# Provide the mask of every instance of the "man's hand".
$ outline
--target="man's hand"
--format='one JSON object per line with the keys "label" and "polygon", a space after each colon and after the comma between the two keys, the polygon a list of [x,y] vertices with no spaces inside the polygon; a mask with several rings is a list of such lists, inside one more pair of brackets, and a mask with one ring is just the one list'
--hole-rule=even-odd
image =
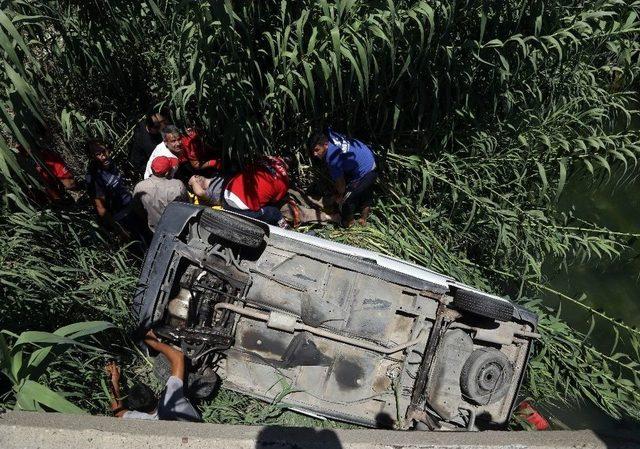
{"label": "man's hand", "polygon": [[189,187],[191,187],[193,191],[193,185],[201,181],[202,176],[198,175],[194,175],[192,176],[191,176],[188,182]]}
{"label": "man's hand", "polygon": [[149,338],[157,341],[158,339],[157,335],[154,333],[153,329],[149,329],[146,333],[145,335],[145,339]]}
{"label": "man's hand", "polygon": [[105,366],[105,370],[107,374],[110,378],[110,392],[112,396],[111,401],[111,408],[114,413],[115,417],[122,417],[127,410],[124,408],[120,393],[120,377],[121,373],[119,367],[115,361],[111,361]]}
{"label": "man's hand", "polygon": [[221,160],[217,159],[211,159],[203,164],[202,168],[206,168],[219,169],[221,166]]}

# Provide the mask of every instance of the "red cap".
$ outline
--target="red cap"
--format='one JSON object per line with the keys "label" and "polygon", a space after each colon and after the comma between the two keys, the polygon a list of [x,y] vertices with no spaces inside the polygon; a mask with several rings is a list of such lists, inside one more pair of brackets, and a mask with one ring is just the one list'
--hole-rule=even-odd
{"label": "red cap", "polygon": [[167,173],[178,165],[178,159],[164,156],[158,156],[152,161],[151,165],[151,169],[153,174],[159,176],[165,176]]}

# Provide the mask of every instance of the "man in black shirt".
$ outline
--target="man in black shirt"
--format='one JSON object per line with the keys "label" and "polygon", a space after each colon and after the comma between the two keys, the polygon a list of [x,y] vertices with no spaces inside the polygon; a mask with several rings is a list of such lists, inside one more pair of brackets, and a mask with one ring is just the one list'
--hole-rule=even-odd
{"label": "man in black shirt", "polygon": [[136,127],[131,143],[129,155],[129,159],[133,167],[134,173],[140,173],[144,171],[148,160],[152,152],[158,144],[162,142],[161,130],[169,123],[168,115],[162,112],[147,114],[144,120]]}
{"label": "man in black shirt", "polygon": [[110,150],[103,142],[96,140],[91,140],[86,143],[89,160],[88,171],[85,179],[88,193],[93,203],[101,225],[114,232],[124,241],[138,240],[144,243],[148,241],[148,233],[141,224],[141,218],[135,212],[132,202],[132,196],[120,172],[110,157]]}

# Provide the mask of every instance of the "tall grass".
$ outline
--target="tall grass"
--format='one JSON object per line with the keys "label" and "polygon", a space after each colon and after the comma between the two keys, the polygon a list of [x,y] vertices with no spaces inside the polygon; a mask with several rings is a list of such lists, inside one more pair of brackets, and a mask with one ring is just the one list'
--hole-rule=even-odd
{"label": "tall grass", "polygon": [[2,272],[0,284],[3,290],[3,300],[0,305],[0,316],[4,317],[2,327],[15,333],[27,330],[52,330],[74,321],[101,319],[107,317],[116,325],[124,329],[129,319],[128,305],[137,279],[137,271],[125,249],[115,250],[98,230],[92,215],[85,212],[68,211],[64,213],[47,210],[33,210],[29,212],[3,213],[0,228]]}
{"label": "tall grass", "polygon": [[[122,162],[128,132],[146,107],[170,105],[179,124],[201,123],[222,144],[229,159],[241,161],[263,152],[297,152],[311,128],[328,123],[373,144],[385,176],[369,228],[331,232],[329,236],[419,262],[482,288],[519,298],[537,297],[546,286],[541,267],[551,258],[566,266],[585,259],[614,259],[627,250],[630,236],[614,232],[556,209],[567,182],[580,178],[621,184],[636,179],[640,135],[629,126],[637,117],[640,46],[637,2],[612,0],[584,1],[511,0],[507,1],[300,1],[270,0],[259,2],[149,0],[140,2],[4,1],[0,15],[0,43],[5,70],[0,76],[3,121],[0,136],[0,168],[6,220],[21,209],[20,222],[53,233],[59,221],[91,236],[89,221],[74,215],[68,219],[32,211],[21,192],[26,180],[9,147],[18,142],[29,145],[34,122],[45,120],[66,144],[64,155],[81,168],[80,143],[89,134],[111,139]],[[638,331],[574,299],[561,296],[564,306],[585,308],[609,329],[617,344],[610,350],[592,346],[589,329],[574,330],[536,301],[520,299],[542,313],[543,346],[530,367],[528,391],[539,400],[587,399],[615,417],[627,413],[638,418]],[[70,287],[72,294],[44,306],[63,324],[62,309],[73,304],[89,319],[123,308],[134,275],[118,254],[101,257],[99,239],[75,237],[67,247],[72,256],[44,245],[27,258],[29,234],[20,233],[20,225],[3,227],[7,242],[3,251],[21,264],[37,267],[23,274],[15,264],[4,290],[14,298],[11,312],[19,324],[38,307],[29,299],[42,292]],[[123,326],[127,317],[115,313],[114,319]],[[117,267],[112,275],[97,267]],[[99,292],[97,301],[86,292]]]}

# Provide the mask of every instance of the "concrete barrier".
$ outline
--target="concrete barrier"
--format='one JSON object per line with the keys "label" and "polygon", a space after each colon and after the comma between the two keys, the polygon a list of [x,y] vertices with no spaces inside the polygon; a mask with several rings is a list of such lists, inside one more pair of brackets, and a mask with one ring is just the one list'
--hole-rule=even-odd
{"label": "concrete barrier", "polygon": [[185,449],[197,448],[218,449],[368,449],[494,449],[498,448],[523,449],[571,448],[576,449],[640,449],[640,434],[636,432],[599,433],[594,431],[506,432],[491,431],[471,433],[463,432],[404,432],[380,430],[332,430],[326,429],[240,426],[158,421],[126,420],[108,417],[69,415],[46,413],[9,412],[0,416],[0,449],[26,448],[75,449],[95,448],[122,449],[162,447]]}

